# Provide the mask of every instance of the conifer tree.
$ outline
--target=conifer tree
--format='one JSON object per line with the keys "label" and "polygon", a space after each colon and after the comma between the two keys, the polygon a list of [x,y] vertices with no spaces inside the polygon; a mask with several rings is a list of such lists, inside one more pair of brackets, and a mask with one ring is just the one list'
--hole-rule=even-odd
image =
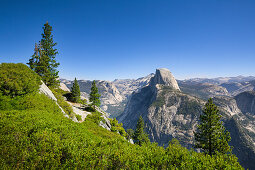
{"label": "conifer tree", "polygon": [[140,116],[136,126],[136,129],[134,133],[134,142],[139,145],[141,146],[144,143],[148,143],[149,141],[149,140],[148,136],[144,130],[144,122],[142,116]]}
{"label": "conifer tree", "polygon": [[95,106],[98,106],[99,107],[101,103],[99,98],[100,98],[101,95],[98,93],[98,87],[97,89],[95,79],[92,83],[92,85],[90,95],[89,101],[92,102],[92,105],[94,108],[95,111]]}
{"label": "conifer tree", "polygon": [[212,156],[214,154],[217,152],[225,154],[232,151],[228,143],[231,139],[230,134],[225,128],[220,120],[222,116],[221,116],[217,107],[213,102],[214,101],[210,98],[203,109],[203,113],[200,117],[200,122],[198,126],[197,127],[197,132],[194,133],[195,137],[195,146],[196,148],[200,148],[206,153]]}
{"label": "conifer tree", "polygon": [[78,102],[80,99],[80,89],[77,79],[75,78],[73,85],[71,89],[71,100],[74,102]]}
{"label": "conifer tree", "polygon": [[57,49],[53,48],[57,43],[53,42],[52,28],[47,21],[45,25],[44,23],[42,38],[38,46],[36,43],[35,50],[35,51],[28,63],[27,63],[30,67],[33,70],[39,75],[43,78],[42,79],[47,86],[51,86],[54,87],[59,85],[59,81],[56,79],[60,76],[58,76],[58,72],[56,69],[59,65],[59,64],[56,60],[56,55],[58,54]]}

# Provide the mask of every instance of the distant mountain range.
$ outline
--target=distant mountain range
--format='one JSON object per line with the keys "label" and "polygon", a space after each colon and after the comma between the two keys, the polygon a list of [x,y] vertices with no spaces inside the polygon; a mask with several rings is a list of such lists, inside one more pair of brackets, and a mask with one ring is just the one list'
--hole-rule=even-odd
{"label": "distant mountain range", "polygon": [[184,80],[182,81],[185,82],[190,82],[205,83],[209,83],[218,85],[224,83],[230,83],[243,82],[247,82],[253,80],[255,80],[255,77],[253,76],[246,76],[248,77],[242,76],[238,76],[234,77],[220,77],[214,78],[208,79],[210,78],[195,78]]}
{"label": "distant mountain range", "polygon": [[[246,168],[255,169],[255,160],[255,77],[251,76],[247,77],[242,76],[232,77],[222,77],[210,79],[201,78],[197,78],[185,80],[175,80],[172,74],[166,69],[157,69],[156,73],[137,79],[117,79],[113,81],[107,81],[97,80],[96,83],[101,95],[101,108],[106,112],[111,113],[111,117],[117,117],[119,121],[123,123],[124,129],[132,128],[134,129],[139,116],[142,115],[146,125],[146,129],[149,135],[151,141],[155,141],[162,145],[167,146],[169,141],[173,138],[177,138],[184,147],[193,148],[194,137],[193,132],[196,128],[198,117],[202,110],[203,106],[209,97],[212,97],[215,103],[219,106],[222,113],[225,127],[230,131],[232,140],[230,144],[235,147],[233,151],[239,159],[239,162]],[[88,99],[92,81],[88,80],[78,80],[83,97]],[[72,81],[61,79],[61,88],[66,89],[72,87]]]}
{"label": "distant mountain range", "polygon": [[[188,94],[204,99],[211,97],[218,96],[234,96],[242,92],[254,90],[255,86],[255,76],[249,76],[248,77],[242,76],[238,76],[236,77],[221,77],[209,79],[205,78],[195,78],[184,80],[177,80],[179,86],[182,91]],[[116,117],[123,112],[127,102],[131,94],[139,90],[143,87],[148,86],[149,80],[154,76],[154,72],[146,76],[136,79],[116,79],[113,81],[96,80],[98,88],[101,95],[102,109],[107,112],[111,113],[111,117]],[[88,99],[90,91],[92,81],[88,80],[79,80],[78,82],[81,88],[82,96]],[[61,83],[63,89],[68,90],[62,85],[66,85],[68,89],[71,89],[73,81],[64,79],[60,79]]]}

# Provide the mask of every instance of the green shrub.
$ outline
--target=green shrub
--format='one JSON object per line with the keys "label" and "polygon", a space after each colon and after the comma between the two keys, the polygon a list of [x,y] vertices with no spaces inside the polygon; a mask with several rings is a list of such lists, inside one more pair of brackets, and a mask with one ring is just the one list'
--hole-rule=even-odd
{"label": "green shrub", "polygon": [[0,66],[0,91],[3,95],[7,95],[13,97],[23,95],[30,93],[32,93],[38,90],[41,83],[40,77],[34,72],[25,65],[21,63],[16,64],[12,63],[1,63]]}
{"label": "green shrub", "polygon": [[79,122],[80,120],[81,122],[82,118],[81,115],[76,114],[75,116]]}
{"label": "green shrub", "polygon": [[[150,143],[140,146],[131,144],[124,140],[119,134],[108,131],[106,129],[99,127],[97,123],[90,117],[99,118],[101,113],[92,113],[92,115],[88,115],[84,122],[79,124],[71,121],[70,119],[64,117],[59,109],[55,111],[47,110],[45,108],[55,108],[51,106],[56,104],[46,97],[44,106],[40,106],[38,110],[35,106],[25,110],[14,110],[0,111],[0,165],[2,169],[242,169],[238,163],[236,157],[232,155],[214,155],[213,157],[187,150],[175,142],[170,143],[166,150],[155,143],[151,144]],[[42,95],[29,96],[34,101],[41,100]],[[120,125],[113,121],[112,125]]]}
{"label": "green shrub", "polygon": [[87,104],[87,100],[85,99],[79,99],[78,103],[85,105]]}
{"label": "green shrub", "polygon": [[62,97],[63,91],[58,89],[58,88],[55,89],[51,88],[51,90],[56,98],[57,98],[57,101],[60,106],[65,112],[67,114],[71,117],[73,117],[75,115],[73,111],[72,106],[65,101],[63,95]]}
{"label": "green shrub", "polygon": [[119,134],[125,137],[127,137],[127,135],[125,129],[123,128],[123,124],[122,123],[118,123],[118,119],[117,121],[115,117],[114,119],[109,118],[111,125],[111,131],[114,132],[119,132]]}
{"label": "green shrub", "polygon": [[96,111],[92,112],[90,113],[92,114],[87,115],[86,120],[91,121],[96,124],[98,125],[100,122],[101,121],[104,119],[101,117],[102,115],[100,112]]}

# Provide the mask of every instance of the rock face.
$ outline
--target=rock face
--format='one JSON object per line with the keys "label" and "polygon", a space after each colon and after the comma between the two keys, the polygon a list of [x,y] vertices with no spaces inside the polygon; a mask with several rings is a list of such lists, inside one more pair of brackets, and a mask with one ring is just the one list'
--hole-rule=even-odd
{"label": "rock face", "polygon": [[244,92],[236,96],[235,97],[236,102],[237,100],[237,104],[241,111],[246,114],[250,114],[255,116],[255,91],[247,91],[249,92]]}
{"label": "rock face", "polygon": [[60,83],[60,84],[59,88],[65,91],[71,92],[70,91],[70,90],[64,83]]}
{"label": "rock face", "polygon": [[[61,108],[57,102],[57,99],[56,98],[50,89],[46,86],[44,82],[43,81],[39,88],[39,93],[46,95],[46,96],[55,101],[58,106],[61,110],[64,115],[64,116],[69,118],[69,117],[65,112],[63,109],[64,108]],[[77,120],[76,117],[75,119]]]}
{"label": "rock face", "polygon": [[225,96],[218,96],[213,98],[214,103],[223,110],[224,110],[224,113],[231,117],[232,116],[237,115],[242,112],[241,111],[239,108],[238,108],[236,100],[233,98]]}
{"label": "rock face", "polygon": [[139,117],[142,116],[144,120],[146,125],[146,129],[149,134],[151,141],[159,142],[159,145],[167,145],[169,141],[173,138],[179,139],[181,143],[185,146],[189,148],[192,146],[193,140],[193,132],[197,121],[198,115],[201,111],[201,103],[202,101],[194,97],[181,93],[178,85],[176,81],[170,71],[166,69],[157,69],[155,76],[151,78],[150,84],[139,91],[133,94],[128,102],[123,114],[118,117],[118,120],[123,123],[124,128],[126,129],[130,128],[135,129],[136,124]]}
{"label": "rock face", "polygon": [[42,82],[41,86],[40,84],[39,93],[40,93],[44,94],[51,99],[55,101],[57,101],[56,97],[54,95],[50,89],[45,85],[46,84]]}
{"label": "rock face", "polygon": [[156,86],[156,84],[159,84],[167,86],[174,89],[175,90],[180,90],[179,86],[178,86],[177,82],[172,74],[168,69],[164,68],[159,68],[161,69],[157,69],[156,72],[155,76],[151,78],[151,80],[150,85],[152,86]]}

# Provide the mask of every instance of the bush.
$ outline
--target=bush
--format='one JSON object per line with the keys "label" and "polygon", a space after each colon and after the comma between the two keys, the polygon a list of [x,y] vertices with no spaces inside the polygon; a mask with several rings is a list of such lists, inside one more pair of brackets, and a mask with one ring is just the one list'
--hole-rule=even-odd
{"label": "bush", "polygon": [[12,63],[3,63],[1,64],[0,65],[0,91],[3,95],[7,95],[12,97],[24,95],[30,93],[32,93],[38,90],[41,83],[40,77],[34,72],[25,65],[21,63],[16,64]]}
{"label": "bush", "polygon": [[[29,106],[30,109],[22,110],[14,110],[0,111],[0,166],[4,169],[242,169],[233,155],[215,155],[212,157],[199,153],[194,152],[182,147],[176,142],[171,142],[166,150],[155,143],[144,144],[141,146],[131,144],[124,140],[119,134],[108,131],[98,126],[98,122],[100,117],[100,113],[92,113],[92,115],[88,115],[84,122],[79,124],[71,121],[70,119],[65,118],[59,109],[55,111],[56,104],[51,99],[47,98],[40,99],[44,95],[32,95],[27,97],[35,103],[40,103],[41,99],[45,102],[44,106],[33,107]],[[112,123],[115,127],[120,125],[114,119]],[[16,101],[22,101],[21,97]]]}
{"label": "bush", "polygon": [[118,123],[118,119],[117,121],[116,118],[112,119],[109,118],[111,125],[111,131],[114,132],[119,132],[119,134],[125,137],[127,137],[127,135],[125,129],[123,128],[123,124],[122,123]]}
{"label": "bush", "polygon": [[51,88],[51,90],[56,98],[57,98],[57,101],[60,106],[65,112],[67,114],[71,117],[75,116],[74,115],[73,109],[71,105],[70,105],[65,101],[63,95],[62,97],[63,91],[58,89],[59,88],[55,89]]}
{"label": "bush", "polygon": [[81,122],[82,118],[81,115],[76,114],[75,116],[79,122],[80,120]]}
{"label": "bush", "polygon": [[87,115],[86,120],[88,120],[98,125],[100,122],[101,121],[104,119],[101,117],[102,115],[100,112],[96,111],[93,112],[90,113],[92,114]]}

